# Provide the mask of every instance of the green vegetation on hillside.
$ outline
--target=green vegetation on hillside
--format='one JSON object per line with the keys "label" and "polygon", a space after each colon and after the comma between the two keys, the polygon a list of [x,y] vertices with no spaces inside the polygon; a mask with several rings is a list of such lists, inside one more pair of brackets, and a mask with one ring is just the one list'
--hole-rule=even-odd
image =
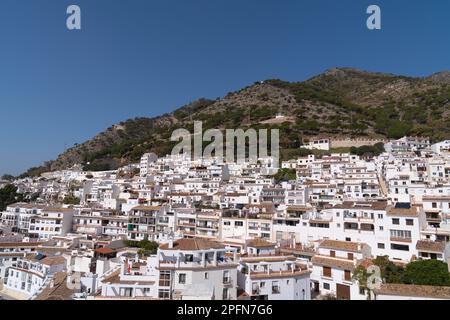
{"label": "green vegetation on hillside", "polygon": [[17,193],[17,187],[11,184],[10,184],[3,187],[5,188],[0,189],[0,211],[4,211],[8,205],[18,202],[24,201],[23,200],[23,195]]}
{"label": "green vegetation on hillside", "polygon": [[64,198],[63,203],[67,205],[79,205],[80,203],[80,199],[76,197],[69,195]]}
{"label": "green vegetation on hillside", "polygon": [[294,169],[286,169],[282,168],[284,169],[280,169],[276,175],[274,176],[276,183],[281,183],[279,182],[285,181],[296,180],[296,170]]}
{"label": "green vegetation on hillside", "polygon": [[[174,129],[184,128],[193,133],[193,121],[203,121],[203,130],[211,129],[252,128],[279,129],[282,160],[306,154],[300,147],[304,138],[318,135],[354,137],[383,138],[399,138],[405,135],[429,136],[433,142],[450,138],[450,79],[445,74],[439,77],[421,78],[403,77],[389,74],[373,73],[347,68],[329,70],[323,74],[303,82],[288,82],[280,80],[270,80],[247,87],[216,100],[200,99],[181,108],[172,113],[153,118],[140,118],[130,119],[108,129],[88,142],[74,146],[55,160],[40,167],[31,169],[22,176],[37,176],[46,171],[64,168],[80,163],[89,171],[99,171],[115,169],[122,165],[137,161],[145,152],[153,152],[161,156],[169,154],[176,143],[169,140]],[[260,123],[273,118],[280,112],[291,119],[283,123],[264,124]],[[370,149],[362,147],[351,151],[355,154],[368,155],[380,153],[380,149]]]}
{"label": "green vegetation on hillside", "polygon": [[369,157],[377,156],[384,152],[385,151],[383,143],[378,143],[373,146],[367,146],[369,145],[358,147],[351,147],[350,149],[350,153],[353,154],[360,156]]}

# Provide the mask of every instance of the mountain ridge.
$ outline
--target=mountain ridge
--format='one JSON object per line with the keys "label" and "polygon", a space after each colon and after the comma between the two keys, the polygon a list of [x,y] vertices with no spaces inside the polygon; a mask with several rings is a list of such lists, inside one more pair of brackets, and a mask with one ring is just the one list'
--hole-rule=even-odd
{"label": "mountain ridge", "polygon": [[[370,72],[348,67],[330,69],[305,81],[299,82],[290,82],[277,79],[271,79],[258,82],[214,100],[202,98],[166,114],[151,118],[142,117],[127,120],[112,126],[84,143],[72,147],[52,161],[47,162],[43,166],[29,169],[23,176],[39,174],[44,171],[65,169],[77,164],[82,164],[86,170],[101,170],[114,169],[122,165],[138,160],[143,153],[151,151],[161,156],[169,153],[175,143],[168,143],[173,130],[183,127],[192,131],[192,122],[196,120],[203,121],[204,130],[211,128],[242,128],[255,127],[278,128],[282,131],[280,144],[283,149],[298,149],[303,138],[321,134],[352,137],[361,136],[375,138],[396,138],[404,134],[426,135],[435,140],[450,139],[450,129],[445,123],[450,123],[450,71],[439,72],[426,77],[410,77],[386,73]],[[292,118],[292,121],[279,124],[267,124],[267,120],[273,119],[278,112]]]}

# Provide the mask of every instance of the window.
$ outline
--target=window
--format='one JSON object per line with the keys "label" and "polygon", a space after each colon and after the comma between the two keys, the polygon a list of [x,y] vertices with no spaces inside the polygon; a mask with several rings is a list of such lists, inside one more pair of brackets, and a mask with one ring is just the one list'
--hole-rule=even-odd
{"label": "window", "polygon": [[393,218],[392,220],[392,224],[397,225],[401,224],[399,223],[399,219],[397,218]]}
{"label": "window", "polygon": [[348,260],[353,260],[354,258],[354,257],[353,253],[348,253],[347,256]]}
{"label": "window", "polygon": [[378,243],[377,245],[378,249],[385,249],[385,244],[383,243]]}
{"label": "window", "polygon": [[379,228],[380,231],[383,231],[384,229],[383,225],[382,227],[381,225]]}
{"label": "window", "polygon": [[279,281],[273,281],[272,284],[272,294],[279,294],[280,292]]}
{"label": "window", "polygon": [[411,239],[411,231],[399,230],[391,230],[391,237],[393,238],[410,239]]}
{"label": "window", "polygon": [[229,270],[225,270],[223,273],[223,283],[225,284],[229,284],[231,283],[231,279],[230,272]]}
{"label": "window", "polygon": [[223,288],[223,295],[222,299],[224,300],[228,300],[230,299],[229,294],[229,289],[227,288]]}
{"label": "window", "polygon": [[209,274],[210,273],[206,272],[204,274],[204,279],[207,279],[205,280],[209,279]]}
{"label": "window", "polygon": [[406,225],[413,226],[414,224],[414,220],[412,219],[406,219]]}
{"label": "window", "polygon": [[351,238],[347,237],[346,236],[345,241],[351,242]]}
{"label": "window", "polygon": [[383,219],[383,214],[378,214],[378,219]]}
{"label": "window", "polygon": [[437,208],[437,203],[436,202],[432,202],[432,208]]}
{"label": "window", "polygon": [[336,256],[336,252],[332,250],[330,250],[330,257],[335,257]]}
{"label": "window", "polygon": [[160,275],[159,286],[164,287],[169,287],[170,285],[171,279],[171,275],[170,271],[160,271]]}
{"label": "window", "polygon": [[351,281],[351,272],[348,270],[344,270],[344,280],[349,281]]}
{"label": "window", "polygon": [[234,225],[237,226],[243,226],[243,221],[235,221]]}
{"label": "window", "polygon": [[162,289],[160,289],[158,295],[160,299],[170,299],[170,290]]}
{"label": "window", "polygon": [[186,284],[186,274],[179,274],[179,283],[182,284]]}
{"label": "window", "polygon": [[391,243],[391,248],[392,250],[409,251],[409,247],[408,245],[392,244]]}
{"label": "window", "polygon": [[331,268],[329,267],[325,267],[324,265],[323,270],[323,276],[326,277],[330,277],[332,276],[331,272]]}
{"label": "window", "polygon": [[328,283],[323,283],[323,288],[326,290],[330,290],[330,284]]}
{"label": "window", "polygon": [[231,222],[229,221],[224,221],[224,225],[226,226],[230,226],[231,224]]}
{"label": "window", "polygon": [[133,289],[131,288],[125,288],[124,291],[124,296],[127,297],[132,297],[133,293]]}
{"label": "window", "polygon": [[253,282],[252,285],[252,294],[259,294],[260,290],[257,282]]}

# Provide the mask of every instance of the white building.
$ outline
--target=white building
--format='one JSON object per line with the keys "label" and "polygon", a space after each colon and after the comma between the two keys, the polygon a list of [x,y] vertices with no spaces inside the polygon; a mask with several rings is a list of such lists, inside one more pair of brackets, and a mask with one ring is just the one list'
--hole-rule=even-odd
{"label": "white building", "polygon": [[160,246],[157,254],[148,258],[144,263],[137,258],[124,260],[120,268],[109,273],[106,277],[102,277],[102,292],[98,299],[164,299],[187,300],[237,300],[237,266],[238,266],[236,249],[214,242],[202,239],[182,239]]}
{"label": "white building", "polygon": [[252,300],[311,300],[310,271],[306,263],[299,261],[293,256],[276,252],[273,245],[263,240],[254,240],[247,244],[247,250],[248,254],[242,256],[240,262],[238,278],[238,284],[250,298]]}
{"label": "white building", "polygon": [[367,298],[366,293],[360,290],[359,283],[352,278],[352,274],[358,265],[366,259],[371,258],[371,249],[367,244],[345,241],[323,240],[318,247],[317,254],[312,258],[313,270],[311,277],[315,293],[319,293],[323,296],[330,295],[334,296],[338,299],[351,300],[363,300]]}

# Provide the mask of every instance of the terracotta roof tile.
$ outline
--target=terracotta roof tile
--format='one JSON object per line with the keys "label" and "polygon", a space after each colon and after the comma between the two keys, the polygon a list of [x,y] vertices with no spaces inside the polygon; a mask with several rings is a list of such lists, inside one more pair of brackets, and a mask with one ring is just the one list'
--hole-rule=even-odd
{"label": "terracotta roof tile", "polygon": [[444,242],[438,242],[427,240],[419,240],[416,245],[416,249],[421,251],[432,252],[443,253],[445,249],[446,243]]}
{"label": "terracotta roof tile", "polygon": [[334,258],[315,255],[312,259],[312,263],[316,265],[320,265],[330,267],[338,268],[339,269],[352,270],[356,267],[353,261],[341,259],[339,258]]}
{"label": "terracotta roof tile", "polygon": [[324,240],[320,243],[319,248],[334,249],[341,250],[345,251],[360,252],[365,244],[361,243],[345,241],[331,240]]}

